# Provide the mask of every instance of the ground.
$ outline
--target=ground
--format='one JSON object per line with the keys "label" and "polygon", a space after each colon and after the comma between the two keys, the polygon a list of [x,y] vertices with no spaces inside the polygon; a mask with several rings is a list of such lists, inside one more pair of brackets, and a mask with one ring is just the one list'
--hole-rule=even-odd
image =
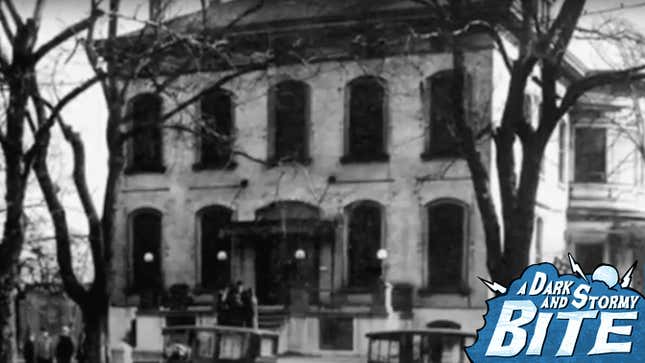
{"label": "ground", "polygon": [[279,358],[278,361],[280,363],[363,363],[367,362],[366,357],[354,356],[340,357],[336,356],[332,357],[305,356],[285,356]]}

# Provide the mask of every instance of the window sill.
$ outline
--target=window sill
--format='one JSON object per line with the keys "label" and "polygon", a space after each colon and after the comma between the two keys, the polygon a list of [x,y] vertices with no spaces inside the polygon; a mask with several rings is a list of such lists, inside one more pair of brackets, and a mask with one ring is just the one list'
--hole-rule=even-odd
{"label": "window sill", "polygon": [[125,169],[124,172],[125,175],[149,174],[164,174],[166,171],[166,167],[164,166],[146,167],[130,166]]}
{"label": "window sill", "polygon": [[381,153],[376,153],[378,154],[370,155],[367,157],[363,156],[349,155],[342,156],[340,159],[340,164],[366,163],[378,163],[389,162],[390,158],[389,154]]}
{"label": "window sill", "polygon": [[434,295],[458,295],[465,296],[470,294],[471,290],[469,287],[464,284],[456,287],[435,287],[431,286],[424,288],[418,290],[418,295],[422,297],[428,297]]}
{"label": "window sill", "polygon": [[452,154],[447,152],[431,151],[424,151],[420,156],[420,158],[424,161],[431,161],[439,159],[460,159],[463,157],[459,154]]}
{"label": "window sill", "polygon": [[199,162],[192,165],[192,169],[197,172],[202,171],[228,171],[236,169],[238,165],[237,161],[232,160],[224,165],[220,164],[215,164],[205,163]]}

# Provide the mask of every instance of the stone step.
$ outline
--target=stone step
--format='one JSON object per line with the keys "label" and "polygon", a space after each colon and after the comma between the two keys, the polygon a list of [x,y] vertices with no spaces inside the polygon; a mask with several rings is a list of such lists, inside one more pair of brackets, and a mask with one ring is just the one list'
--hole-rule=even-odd
{"label": "stone step", "polygon": [[279,330],[285,323],[288,318],[288,313],[284,307],[285,306],[258,306],[258,322],[259,328],[263,329],[274,330]]}

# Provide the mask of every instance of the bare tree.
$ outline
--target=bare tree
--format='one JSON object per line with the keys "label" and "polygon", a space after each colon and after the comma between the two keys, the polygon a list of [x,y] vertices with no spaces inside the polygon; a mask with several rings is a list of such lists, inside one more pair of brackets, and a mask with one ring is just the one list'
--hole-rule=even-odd
{"label": "bare tree", "polygon": [[[39,46],[36,45],[41,23],[44,0],[36,1],[32,13],[26,18],[20,14],[12,0],[7,0],[0,2],[0,26],[3,46],[0,50],[0,73],[6,102],[3,106],[3,129],[0,133],[0,143],[2,147],[4,159],[5,194],[6,208],[2,241],[0,245],[0,329],[3,333],[0,342],[0,362],[11,362],[14,355],[11,339],[13,332],[12,292],[15,286],[20,253],[25,239],[23,219],[25,194],[28,176],[37,156],[48,142],[47,133],[53,122],[38,125],[31,121],[35,119],[30,110],[30,99],[33,89],[38,87],[36,68],[41,61],[64,42],[87,28],[101,15],[97,12],[68,27]],[[67,104],[85,89],[97,82],[99,78],[93,78],[66,95],[55,107],[57,114]],[[33,135],[31,145],[27,147],[29,141],[26,137],[26,130],[30,130]]]}
{"label": "bare tree", "polygon": [[[431,0],[417,0],[437,11],[441,30],[439,35],[451,45],[455,78],[452,93],[456,134],[459,138],[462,152],[467,162],[484,228],[487,252],[487,266],[492,278],[505,285],[527,266],[534,225],[537,189],[540,181],[539,175],[545,148],[557,125],[583,94],[595,88],[623,82],[631,82],[644,78],[642,63],[624,69],[600,72],[582,76],[567,83],[561,82],[565,67],[565,56],[585,6],[585,1],[565,0],[558,2],[544,0],[525,0],[509,3],[511,10],[506,24],[491,22],[485,19],[463,17],[470,2],[465,0],[452,1],[448,7]],[[502,55],[510,73],[507,96],[500,125],[489,127],[496,149],[495,165],[499,182],[498,191],[501,198],[501,219],[497,216],[489,170],[476,147],[478,131],[466,121],[466,110],[462,98],[465,69],[464,51],[458,40],[475,31],[488,33]],[[537,126],[533,126],[524,116],[525,91],[529,82],[536,82],[541,90],[541,110]],[[513,57],[502,40],[502,29],[510,29],[517,42],[517,56]],[[516,156],[513,149],[516,143],[521,145],[522,155],[518,176]]]}

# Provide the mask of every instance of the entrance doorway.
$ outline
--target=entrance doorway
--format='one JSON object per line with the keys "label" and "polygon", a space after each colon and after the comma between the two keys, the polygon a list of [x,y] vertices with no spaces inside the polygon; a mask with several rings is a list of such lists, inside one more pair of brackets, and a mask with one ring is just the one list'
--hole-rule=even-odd
{"label": "entrance doorway", "polygon": [[317,296],[318,286],[319,258],[319,237],[315,228],[321,217],[321,211],[316,207],[305,203],[294,201],[278,201],[270,204],[256,211],[256,220],[269,226],[263,235],[258,237],[255,244],[255,271],[256,293],[259,304],[266,305],[288,305],[290,301],[290,291],[294,288],[303,288]]}
{"label": "entrance doorway", "polygon": [[[260,305],[288,305],[290,301],[289,296],[292,288],[305,288],[311,293],[316,293],[318,289],[319,254],[317,245],[311,235],[291,233],[284,235],[276,234],[258,240],[255,246],[255,273],[256,295]],[[295,257],[298,249],[305,253],[300,259]]]}

